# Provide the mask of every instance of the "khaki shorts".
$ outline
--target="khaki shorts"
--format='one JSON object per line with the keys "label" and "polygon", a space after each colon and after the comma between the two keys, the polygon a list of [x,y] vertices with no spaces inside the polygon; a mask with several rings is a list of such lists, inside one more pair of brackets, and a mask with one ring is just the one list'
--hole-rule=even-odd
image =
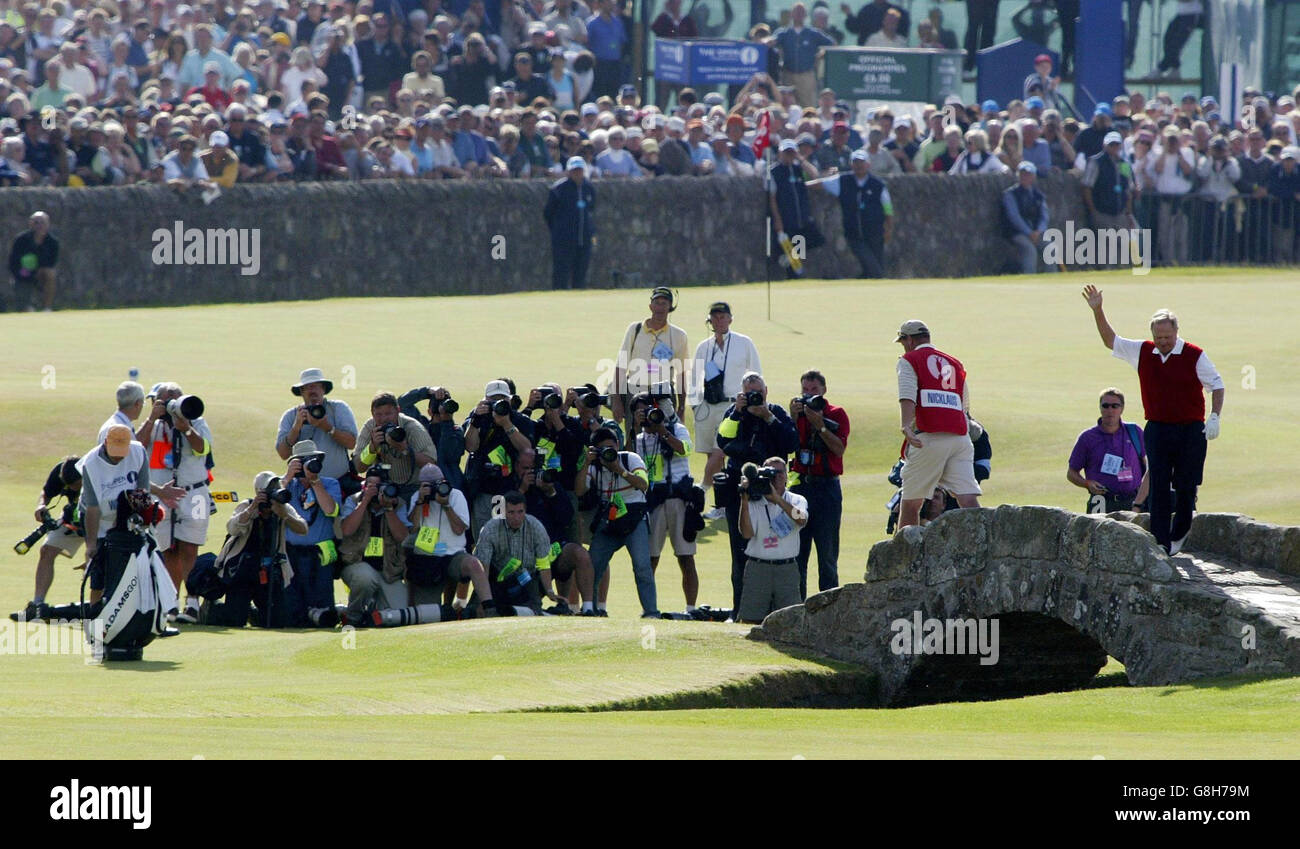
{"label": "khaki shorts", "polygon": [[716,438],[718,427],[731,403],[727,402],[714,404],[704,403],[693,408],[695,428],[695,448],[698,453],[708,454],[717,449]]}
{"label": "khaki shorts", "polygon": [[744,571],[743,587],[738,618],[742,621],[761,621],[771,612],[790,606],[800,604],[802,600],[799,593],[799,574],[797,562],[792,561],[778,566],[748,557]]}
{"label": "khaki shorts", "polygon": [[[200,486],[185,493],[176,508],[175,539],[202,546],[206,541],[208,529],[211,503],[207,486]],[[163,518],[154,529],[154,536],[160,551],[165,551],[172,546],[172,511],[166,509]]]}
{"label": "khaki shorts", "polygon": [[685,502],[679,498],[671,498],[658,507],[649,515],[650,547],[650,557],[659,557],[663,549],[666,539],[671,538],[673,554],[677,556],[687,556],[696,554],[696,543],[686,541],[682,534],[685,522]]}
{"label": "khaki shorts", "polygon": [[59,527],[46,535],[41,548],[50,547],[59,551],[62,555],[70,558],[74,557],[84,543],[84,537],[63,527]]}
{"label": "khaki shorts", "polygon": [[957,495],[980,495],[981,490],[974,476],[973,466],[974,456],[973,444],[969,436],[946,433],[923,433],[918,436],[923,443],[920,448],[909,445],[902,473],[903,482],[902,495],[903,500],[918,500],[931,498],[937,486]]}

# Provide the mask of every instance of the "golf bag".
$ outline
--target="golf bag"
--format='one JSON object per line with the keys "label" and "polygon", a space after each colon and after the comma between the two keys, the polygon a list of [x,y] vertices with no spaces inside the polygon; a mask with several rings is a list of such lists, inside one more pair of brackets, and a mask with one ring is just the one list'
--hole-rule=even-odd
{"label": "golf bag", "polygon": [[85,585],[93,569],[102,569],[105,590],[101,600],[90,606],[83,625],[94,655],[108,661],[141,659],[144,647],[167,630],[166,615],[176,608],[178,599],[176,589],[163,564],[152,536],[145,530],[161,516],[157,506],[147,494],[134,491],[119,495],[116,526],[106,533],[95,554],[95,564],[88,566],[82,584],[82,601],[84,605]]}

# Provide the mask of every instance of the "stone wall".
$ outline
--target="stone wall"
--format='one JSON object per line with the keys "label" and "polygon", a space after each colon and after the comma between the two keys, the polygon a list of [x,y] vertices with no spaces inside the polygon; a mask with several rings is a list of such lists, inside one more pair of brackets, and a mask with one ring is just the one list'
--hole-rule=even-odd
{"label": "stone wall", "polygon": [[[199,197],[150,186],[86,189],[8,189],[0,193],[0,239],[12,240],[36,209],[49,211],[62,246],[59,305],[68,308],[139,306],[319,298],[350,295],[484,294],[550,288],[550,245],[541,213],[548,182],[515,180],[463,182],[389,182],[235,186],[207,205]],[[691,286],[763,280],[766,206],[758,178],[683,178],[598,183],[597,243],[590,274],[592,287]],[[887,268],[893,277],[956,277],[1000,272],[1010,254],[1000,235],[999,191],[1011,183],[1011,176],[911,175],[888,180],[896,214],[896,236],[887,250]],[[156,265],[154,232],[173,231],[179,221],[186,228],[259,230],[260,266],[256,274],[242,275],[237,265]],[[814,277],[853,277],[859,271],[844,245],[836,201],[814,189],[814,208],[830,244],[810,256],[807,274]],[[1042,181],[1053,208],[1053,224],[1081,211],[1077,180],[1059,176]]]}

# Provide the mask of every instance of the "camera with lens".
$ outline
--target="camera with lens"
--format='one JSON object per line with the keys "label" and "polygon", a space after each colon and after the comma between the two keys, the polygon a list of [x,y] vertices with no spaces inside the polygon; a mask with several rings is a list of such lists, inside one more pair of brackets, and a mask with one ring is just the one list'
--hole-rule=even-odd
{"label": "camera with lens", "polygon": [[191,421],[203,416],[205,407],[203,402],[198,396],[189,395],[178,398],[174,398],[166,402],[166,413],[169,421],[178,414],[185,419]]}
{"label": "camera with lens", "polygon": [[491,410],[492,414],[505,417],[509,417],[513,411],[513,407],[511,403],[508,399],[501,398],[491,404]]}
{"label": "camera with lens", "polygon": [[399,424],[390,423],[380,426],[379,431],[389,444],[399,444],[406,442],[407,434],[405,428]]}
{"label": "camera with lens", "polygon": [[451,483],[444,478],[436,483],[421,483],[421,501],[428,501],[435,495],[445,498],[449,497],[453,489]]}
{"label": "camera with lens", "polygon": [[399,486],[390,481],[390,473],[392,468],[390,464],[375,464],[367,469],[366,476],[378,478],[379,482],[379,493],[383,496],[389,498],[397,498],[399,494]]}
{"label": "camera with lens", "polygon": [[825,412],[826,407],[826,402],[824,396],[818,395],[803,395],[796,399],[809,409],[819,413]]}
{"label": "camera with lens", "polygon": [[745,393],[745,402],[747,407],[761,407],[765,406],[765,401],[762,391],[754,390]]}
{"label": "camera with lens", "polygon": [[618,450],[614,447],[608,445],[599,449],[598,454],[599,461],[605,464],[611,464],[617,461],[618,457]]}
{"label": "camera with lens", "polygon": [[441,401],[436,403],[436,411],[441,414],[453,415],[459,411],[460,405],[456,401],[451,398],[446,398]]}
{"label": "camera with lens", "polygon": [[[548,410],[559,410],[563,405],[563,398],[553,387],[546,386],[534,388],[533,392],[539,393],[539,400],[540,408]],[[536,409],[536,407],[530,407],[530,409]]]}
{"label": "camera with lens", "polygon": [[14,545],[14,551],[21,555],[26,553],[44,535],[60,527],[60,522],[54,518],[46,511],[43,515],[42,523],[27,536]]}
{"label": "camera with lens", "polygon": [[269,501],[273,501],[282,504],[288,504],[291,500],[292,496],[289,490],[283,487],[283,483],[281,477],[273,477],[268,483],[263,491],[267,494]]}
{"label": "camera with lens", "polygon": [[326,417],[327,409],[324,404],[308,404],[305,409],[310,417],[316,419],[323,419]]}
{"label": "camera with lens", "polygon": [[760,467],[752,463],[746,463],[742,468],[742,473],[747,481],[747,493],[750,500],[761,500],[773,491],[773,482],[776,476],[776,470],[769,467]]}
{"label": "camera with lens", "polygon": [[663,411],[657,407],[651,407],[647,412],[645,418],[645,426],[657,426],[662,424],[666,421],[666,417]]}
{"label": "camera with lens", "polygon": [[538,478],[539,480],[548,484],[554,484],[558,481],[559,470],[547,467],[549,468],[543,468],[538,474]]}
{"label": "camera with lens", "polygon": [[314,474],[320,474],[323,467],[324,456],[323,452],[317,452],[302,458],[302,469],[296,473],[295,478],[305,478],[307,470]]}
{"label": "camera with lens", "polygon": [[579,395],[578,400],[580,405],[588,409],[595,410],[603,406],[609,406],[610,402],[610,395],[603,395],[583,389]]}

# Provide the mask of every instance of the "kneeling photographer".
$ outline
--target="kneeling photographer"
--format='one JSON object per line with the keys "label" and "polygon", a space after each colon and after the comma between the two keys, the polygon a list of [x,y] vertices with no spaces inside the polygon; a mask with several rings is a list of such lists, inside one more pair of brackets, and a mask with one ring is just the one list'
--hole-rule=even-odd
{"label": "kneeling photographer", "polygon": [[[400,413],[421,422],[435,447],[438,467],[442,470],[444,477],[457,489],[463,490],[464,484],[461,462],[465,452],[465,434],[453,419],[461,406],[444,387],[438,386],[414,388],[398,398]],[[427,401],[427,415],[421,414],[416,404],[422,401]]]}
{"label": "kneeling photographer", "polygon": [[[42,488],[35,513],[38,527],[13,547],[17,554],[25,554],[43,538],[35,573],[35,594],[23,611],[11,614],[10,618],[16,621],[28,621],[51,618],[46,596],[53,582],[56,558],[61,554],[69,558],[74,557],[82,546],[85,534],[78,506],[81,490],[81,473],[76,469],[80,457],[70,454],[52,468]],[[57,519],[52,512],[59,497],[65,499]]]}
{"label": "kneeling photographer", "polygon": [[438,461],[436,449],[426,429],[415,419],[400,413],[396,396],[387,392],[380,392],[373,397],[371,403],[371,418],[363,424],[352,461],[353,467],[363,476],[372,465],[381,464],[388,467],[388,481],[397,486],[401,497],[406,500],[418,487],[418,472],[421,467]]}
{"label": "kneeling photographer", "polygon": [[696,545],[695,536],[704,524],[699,512],[687,506],[694,503],[692,490],[694,485],[689,469],[690,438],[688,429],[671,413],[671,399],[658,400],[648,392],[632,397],[631,405],[634,427],[638,428],[634,440],[636,453],[641,457],[646,467],[649,484],[647,499],[651,569],[656,572],[665,541],[671,539],[673,551],[682,574],[682,588],[688,613],[695,609],[698,593],[698,577],[695,561]]}
{"label": "kneeling photographer", "polygon": [[379,610],[405,608],[408,603],[408,588],[404,582],[406,563],[403,544],[410,534],[410,522],[398,487],[388,479],[388,466],[377,464],[368,469],[361,489],[344,502],[337,525],[338,537],[339,576],[349,591],[345,614],[346,624],[364,627],[374,623],[370,616]]}
{"label": "kneeling photographer", "polygon": [[284,477],[291,504],[308,524],[307,533],[298,533],[289,528],[286,537],[286,550],[293,572],[291,581],[286,591],[285,607],[288,627],[330,627],[336,620],[333,596],[334,569],[338,556],[335,540],[334,518],[339,515],[342,498],[338,480],[321,475],[324,457],[312,440],[304,440],[294,444]]}
{"label": "kneeling photographer", "polygon": [[618,450],[616,436],[612,430],[601,428],[593,433],[588,453],[587,472],[577,478],[577,493],[580,503],[593,509],[591,555],[594,580],[598,583],[603,577],[615,552],[625,546],[631,559],[643,618],[658,618],[655,580],[650,561],[649,538],[645,494],[649,484],[644,462],[637,453]]}
{"label": "kneeling photographer", "polygon": [[255,623],[264,628],[284,628],[289,624],[285,597],[289,583],[289,562],[286,549],[286,532],[303,535],[309,531],[308,524],[289,503],[292,494],[282,486],[282,479],[270,471],[262,471],[254,479],[255,496],[237,505],[227,523],[227,536],[213,564],[204,567],[203,558],[187,580],[187,591],[193,597],[207,599],[199,619],[200,624],[241,628],[249,623],[250,607],[256,607]]}
{"label": "kneeling photographer", "polygon": [[772,456],[784,460],[798,447],[798,436],[794,424],[781,406],[767,403],[768,389],[761,375],[750,372],[742,380],[742,390],[719,424],[716,442],[727,457],[726,471],[714,479],[714,491],[717,506],[725,509],[730,540],[733,595],[733,609],[739,609],[744,579],[746,539],[740,534],[739,525],[740,502],[737,492],[742,467],[747,463],[760,464]]}
{"label": "kneeling photographer", "polygon": [[463,425],[466,449],[469,453],[465,470],[467,496],[471,506],[470,536],[476,540],[480,530],[493,516],[493,502],[511,490],[515,463],[521,452],[532,449],[534,426],[532,420],[518,411],[512,383],[505,379],[497,379],[486,383],[483,398]]}
{"label": "kneeling photographer", "polygon": [[[524,495],[527,514],[541,522],[550,540],[549,560],[552,576],[563,605],[552,611],[561,614],[572,612],[581,598],[583,611],[593,610],[593,572],[589,552],[572,536],[576,513],[574,505],[576,497],[565,491],[560,481],[561,473],[554,469],[544,468],[539,472],[536,468],[539,456],[535,451],[521,453],[517,466],[517,489]],[[607,592],[608,578],[607,572],[602,591]]]}
{"label": "kneeling photographer", "polygon": [[541,599],[543,595],[558,604],[561,600],[552,587],[550,567],[550,540],[542,523],[535,517],[528,515],[524,494],[512,489],[503,495],[504,516],[491,519],[483,526],[475,550],[476,557],[488,572],[492,597],[482,602],[483,615],[516,616],[541,615]]}
{"label": "kneeling photographer", "polygon": [[840,478],[843,473],[843,459],[850,431],[850,421],[844,409],[826,401],[826,379],[819,371],[810,370],[801,376],[801,396],[791,400],[790,412],[794,419],[799,441],[789,480],[792,491],[803,496],[808,502],[809,520],[800,532],[801,542],[798,556],[800,598],[806,598],[808,564],[814,544],[818,555],[818,592],[838,587],[838,558],[842,505]]}
{"label": "kneeling photographer", "polygon": [[410,499],[408,510],[411,534],[406,541],[406,581],[411,605],[440,604],[448,584],[457,588],[451,605],[455,611],[462,611],[468,604],[471,584],[481,606],[492,600],[493,596],[483,564],[466,550],[470,513],[466,497],[447,480],[438,466],[431,464],[420,469],[420,488]]}
{"label": "kneeling photographer", "polygon": [[746,463],[739,486],[740,495],[747,501],[739,516],[741,534],[746,541],[746,561],[743,593],[736,618],[741,622],[758,624],[772,611],[799,604],[797,557],[800,543],[799,530],[808,522],[808,504],[803,497],[787,490],[786,462],[774,456],[765,461],[762,468]]}

